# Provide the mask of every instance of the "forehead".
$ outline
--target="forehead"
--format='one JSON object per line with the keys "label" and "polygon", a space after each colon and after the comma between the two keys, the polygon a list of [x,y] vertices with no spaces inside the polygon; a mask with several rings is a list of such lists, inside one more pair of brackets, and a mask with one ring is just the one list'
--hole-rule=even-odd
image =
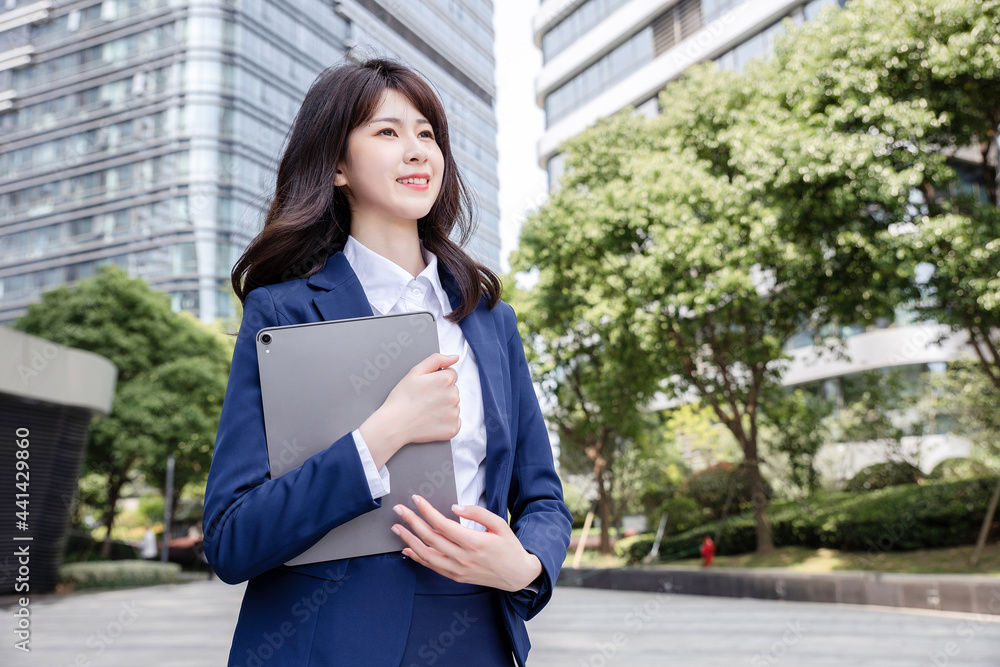
{"label": "forehead", "polygon": [[381,99],[374,109],[372,117],[366,122],[370,123],[381,118],[389,118],[398,119],[404,123],[421,122],[428,122],[424,113],[420,111],[406,95],[394,89],[386,89],[383,94]]}

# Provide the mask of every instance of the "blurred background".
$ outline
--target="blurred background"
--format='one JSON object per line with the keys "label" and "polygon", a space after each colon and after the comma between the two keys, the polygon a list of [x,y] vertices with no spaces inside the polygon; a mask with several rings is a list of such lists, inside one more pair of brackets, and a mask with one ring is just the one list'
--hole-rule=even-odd
{"label": "blurred background", "polygon": [[[346,56],[387,55],[411,64],[433,83],[447,110],[455,156],[478,201],[479,226],[469,252],[505,277],[505,299],[515,307],[575,525],[567,572],[656,567],[782,568],[798,573],[873,572],[1000,575],[1000,450],[1000,219],[997,172],[1000,113],[1000,3],[988,0],[348,0],[0,0],[0,337],[5,358],[0,369],[0,491],[19,516],[0,521],[0,541],[32,536],[39,592],[210,577],[200,549],[202,501],[240,310],[229,283],[231,267],[262,224],[282,143],[307,88],[321,70]],[[12,556],[4,556],[0,593],[13,593],[17,572]],[[17,476],[30,461],[30,504]],[[916,607],[943,608],[926,595]]]}

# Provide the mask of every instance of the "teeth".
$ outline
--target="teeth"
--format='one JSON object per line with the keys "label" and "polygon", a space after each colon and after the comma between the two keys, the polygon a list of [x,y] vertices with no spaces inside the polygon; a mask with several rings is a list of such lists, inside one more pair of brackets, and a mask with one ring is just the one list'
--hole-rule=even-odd
{"label": "teeth", "polygon": [[408,178],[406,179],[397,179],[398,182],[406,184],[422,184],[426,185],[428,183],[428,179],[424,178]]}

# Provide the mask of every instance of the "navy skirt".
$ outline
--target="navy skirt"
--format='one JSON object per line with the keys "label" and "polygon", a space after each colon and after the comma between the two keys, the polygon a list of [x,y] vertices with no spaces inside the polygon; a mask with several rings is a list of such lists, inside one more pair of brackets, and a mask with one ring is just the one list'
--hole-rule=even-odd
{"label": "navy skirt", "polygon": [[511,667],[516,663],[500,611],[498,591],[492,588],[455,582],[413,562],[417,574],[413,611],[406,645],[400,667],[467,667],[472,664],[481,667]]}

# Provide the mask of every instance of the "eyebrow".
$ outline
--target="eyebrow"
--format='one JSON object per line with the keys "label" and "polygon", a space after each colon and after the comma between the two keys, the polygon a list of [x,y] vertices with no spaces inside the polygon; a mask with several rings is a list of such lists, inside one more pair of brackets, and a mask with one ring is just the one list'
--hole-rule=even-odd
{"label": "eyebrow", "polygon": [[[381,122],[386,122],[393,123],[398,125],[402,125],[404,123],[399,118],[391,117],[382,117],[370,120],[368,124],[373,124]],[[416,119],[416,124],[426,124],[430,125],[431,123],[427,120],[423,118]]]}

